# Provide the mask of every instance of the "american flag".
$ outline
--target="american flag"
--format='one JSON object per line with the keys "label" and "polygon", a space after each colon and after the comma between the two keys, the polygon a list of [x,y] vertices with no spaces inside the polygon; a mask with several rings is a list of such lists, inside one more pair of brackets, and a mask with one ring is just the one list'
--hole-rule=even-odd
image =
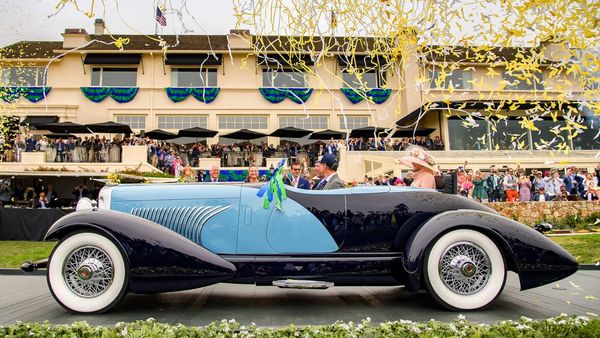
{"label": "american flag", "polygon": [[163,14],[159,7],[157,7],[156,10],[156,21],[162,26],[166,26],[167,22],[166,23],[166,18]]}

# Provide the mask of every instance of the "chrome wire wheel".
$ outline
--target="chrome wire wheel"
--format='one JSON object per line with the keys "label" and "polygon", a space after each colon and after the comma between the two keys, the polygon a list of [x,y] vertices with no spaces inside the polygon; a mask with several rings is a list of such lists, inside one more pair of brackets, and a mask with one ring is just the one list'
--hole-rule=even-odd
{"label": "chrome wire wheel", "polygon": [[476,293],[487,285],[492,271],[491,263],[489,258],[485,251],[475,244],[470,242],[459,242],[452,245],[446,249],[439,261],[439,272],[443,282],[451,290],[462,295],[470,295]]}
{"label": "chrome wire wheel", "polygon": [[494,241],[481,232],[468,229],[457,229],[444,234],[427,249],[423,263],[425,285],[433,298],[445,307],[454,310],[475,310],[487,307],[499,296],[503,289],[506,279],[506,265],[502,253]]}
{"label": "chrome wire wheel", "polygon": [[129,273],[126,257],[121,250],[112,240],[101,234],[93,232],[81,231],[70,235],[62,239],[55,247],[49,259],[47,274],[48,285],[53,296],[58,303],[70,311],[82,313],[103,313],[114,307],[127,292]]}
{"label": "chrome wire wheel", "polygon": [[83,297],[95,297],[101,295],[112,284],[114,272],[113,267],[113,263],[108,254],[98,247],[90,246],[79,248],[72,252],[64,262],[63,275],[65,281],[70,290],[77,295]]}

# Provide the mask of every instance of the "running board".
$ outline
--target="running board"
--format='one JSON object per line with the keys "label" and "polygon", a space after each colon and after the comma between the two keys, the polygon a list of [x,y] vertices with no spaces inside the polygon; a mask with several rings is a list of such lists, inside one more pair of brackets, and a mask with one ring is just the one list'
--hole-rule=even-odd
{"label": "running board", "polygon": [[276,280],[272,282],[273,285],[282,288],[308,289],[326,289],[334,286],[334,282],[307,280],[287,279],[285,280]]}

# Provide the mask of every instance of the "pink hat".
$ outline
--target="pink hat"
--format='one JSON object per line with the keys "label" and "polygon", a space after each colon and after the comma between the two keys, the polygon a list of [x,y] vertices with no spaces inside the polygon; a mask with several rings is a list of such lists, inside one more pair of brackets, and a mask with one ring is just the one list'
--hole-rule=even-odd
{"label": "pink hat", "polygon": [[402,164],[412,167],[413,162],[414,163],[418,164],[434,173],[437,171],[433,167],[435,164],[435,159],[426,152],[423,148],[416,146],[412,146],[407,149],[407,156],[400,158],[399,160]]}

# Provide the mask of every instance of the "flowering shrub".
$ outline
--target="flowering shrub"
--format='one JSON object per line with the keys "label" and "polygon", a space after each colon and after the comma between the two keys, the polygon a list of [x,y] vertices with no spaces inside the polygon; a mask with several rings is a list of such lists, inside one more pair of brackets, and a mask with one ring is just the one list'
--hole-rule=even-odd
{"label": "flowering shrub", "polygon": [[337,321],[331,325],[315,326],[299,326],[291,325],[279,328],[262,328],[255,325],[242,325],[234,320],[222,320],[203,327],[189,327],[181,324],[173,325],[158,323],[152,318],[131,323],[118,323],[113,327],[90,326],[85,322],[77,322],[71,325],[52,325],[47,322],[34,324],[18,322],[10,326],[0,326],[0,337],[161,337],[306,337],[503,337],[600,337],[600,319],[591,319],[587,317],[562,315],[539,321],[524,317],[517,321],[510,320],[492,324],[468,322],[461,314],[453,323],[445,323],[433,320],[426,322],[417,322],[403,320],[373,324],[369,317],[359,323]]}

